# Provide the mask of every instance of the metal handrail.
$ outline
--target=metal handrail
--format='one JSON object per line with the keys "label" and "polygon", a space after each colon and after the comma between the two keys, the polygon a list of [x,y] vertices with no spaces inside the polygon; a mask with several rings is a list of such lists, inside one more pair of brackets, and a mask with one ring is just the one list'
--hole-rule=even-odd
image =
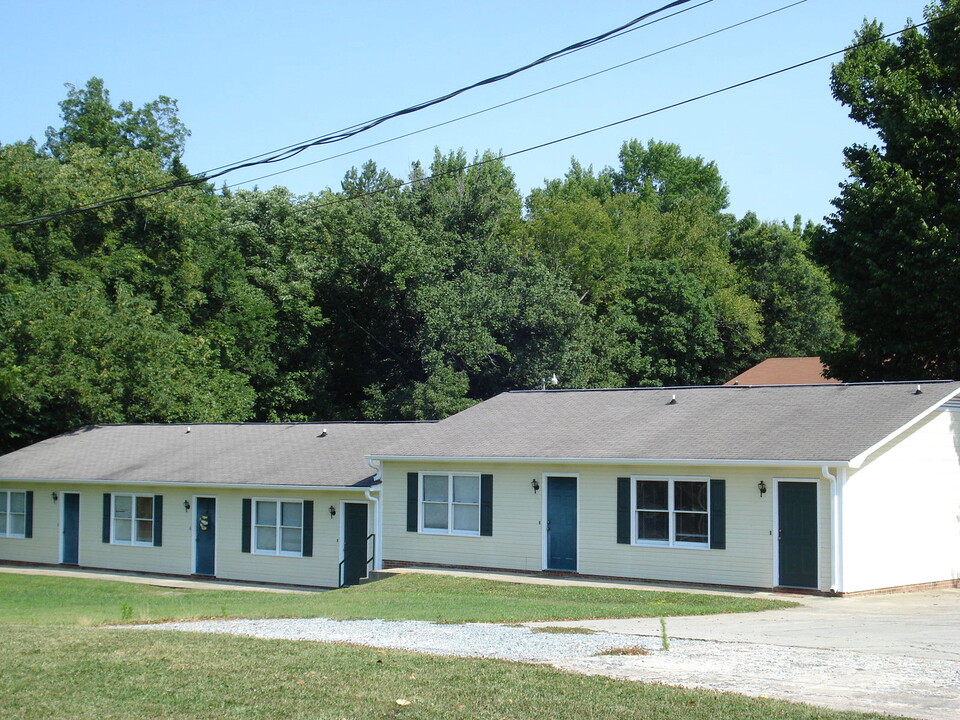
{"label": "metal handrail", "polygon": [[[375,554],[376,550],[375,533],[371,533],[367,537],[365,542],[368,547],[370,546],[370,540],[374,539],[372,554],[367,559],[365,563],[365,570],[367,570],[367,577],[369,577],[371,567],[375,567]],[[338,569],[338,589],[344,587],[344,580],[343,575],[346,558],[340,561]]]}

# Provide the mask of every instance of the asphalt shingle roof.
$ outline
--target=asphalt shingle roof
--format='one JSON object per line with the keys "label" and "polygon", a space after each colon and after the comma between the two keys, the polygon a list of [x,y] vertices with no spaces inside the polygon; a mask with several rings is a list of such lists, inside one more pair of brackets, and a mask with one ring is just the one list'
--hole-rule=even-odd
{"label": "asphalt shingle roof", "polygon": [[[431,424],[427,423],[347,423],[237,424],[106,425],[88,426],[0,456],[0,479],[52,479],[146,483],[153,482],[174,482],[190,484],[229,484],[354,487],[370,486],[374,473],[363,457],[373,446],[396,441]],[[325,427],[328,435],[319,437]]]}
{"label": "asphalt shingle roof", "polygon": [[610,459],[825,461],[848,462],[960,390],[960,381],[919,383],[922,393],[916,395],[917,383],[849,384],[790,386],[737,386],[566,391],[558,390],[511,392],[502,394],[440,422],[421,435],[373,446],[368,451],[375,457],[401,457]]}

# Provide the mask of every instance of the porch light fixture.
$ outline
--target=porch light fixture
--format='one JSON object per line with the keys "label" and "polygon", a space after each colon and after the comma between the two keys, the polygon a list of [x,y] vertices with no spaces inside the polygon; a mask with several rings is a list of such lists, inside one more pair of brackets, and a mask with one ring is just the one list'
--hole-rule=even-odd
{"label": "porch light fixture", "polygon": [[763,497],[767,490],[766,483],[762,480],[760,481],[759,481],[757,486],[760,494],[761,499]]}
{"label": "porch light fixture", "polygon": [[54,502],[57,502],[58,500],[58,494],[55,492],[51,492],[51,497]]}
{"label": "porch light fixture", "polygon": [[191,507],[189,500],[184,500],[183,504],[185,511],[189,511]]}
{"label": "porch light fixture", "polygon": [[330,512],[330,517],[333,518],[336,514],[337,511],[333,505],[330,505],[328,509],[329,514]]}
{"label": "porch light fixture", "polygon": [[537,493],[540,488],[540,484],[538,482],[536,478],[535,478],[531,480],[531,487],[532,487],[535,494]]}

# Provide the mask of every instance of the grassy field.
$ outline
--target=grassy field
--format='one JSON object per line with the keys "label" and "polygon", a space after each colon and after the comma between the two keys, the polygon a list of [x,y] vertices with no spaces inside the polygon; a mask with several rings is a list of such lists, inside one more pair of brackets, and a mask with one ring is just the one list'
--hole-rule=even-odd
{"label": "grassy field", "polygon": [[399,718],[422,720],[498,719],[525,720],[654,720],[848,720],[882,717],[837,712],[777,701],[574,675],[543,666],[477,659],[458,659],[340,645],[167,632],[84,628],[42,628],[0,626],[0,642],[5,650],[0,660],[0,717],[21,719],[136,720],[175,718],[258,720],[276,718],[373,720]]}
{"label": "grassy field", "polygon": [[[850,720],[889,717],[838,712],[771,700],[582,676],[558,671],[547,666],[474,659],[458,659],[338,644],[261,640],[231,636],[77,626],[101,621],[116,622],[120,603],[159,617],[191,617],[222,614],[273,616],[316,614],[320,602],[325,615],[356,616],[346,607],[360,601],[369,617],[378,601],[384,612],[395,599],[405,605],[402,616],[456,615],[455,608],[484,601],[502,615],[518,596],[527,608],[535,606],[534,586],[479,587],[447,578],[405,576],[354,590],[314,595],[285,595],[234,591],[185,593],[139,585],[29,576],[0,576],[0,718],[26,720],[69,717],[80,720],[145,720],[175,718],[258,720],[275,719],[452,720],[509,718],[513,720],[640,720]],[[602,607],[578,612],[557,605],[545,612],[551,616],[602,616],[630,601],[637,607],[662,600],[661,611],[677,601],[672,598],[625,598],[613,590],[608,598],[586,594]],[[415,601],[422,580],[423,606]],[[697,596],[694,612],[706,603]]]}
{"label": "grassy field", "polygon": [[796,604],[773,599],[603,588],[507,583],[439,575],[399,575],[371,584],[324,593],[288,594],[218,590],[187,590],[130,583],[2,573],[0,579],[0,623],[25,623],[35,625],[96,625],[213,617],[304,617],[410,619],[449,622],[513,622],[603,618],[666,616],[744,612],[787,607]]}

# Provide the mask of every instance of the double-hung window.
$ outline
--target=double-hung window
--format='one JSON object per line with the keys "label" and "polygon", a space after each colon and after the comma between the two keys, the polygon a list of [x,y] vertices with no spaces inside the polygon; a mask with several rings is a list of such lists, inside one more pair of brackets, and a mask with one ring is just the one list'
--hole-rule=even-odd
{"label": "double-hung window", "polygon": [[125,544],[143,546],[153,546],[155,542],[155,510],[154,503],[156,498],[152,495],[126,494],[113,494],[111,519],[112,533],[112,542],[116,544]]}
{"label": "double-hung window", "polygon": [[702,478],[670,477],[635,477],[633,485],[633,500],[634,514],[633,537],[636,544],[690,547],[709,547],[709,480]]}
{"label": "double-hung window", "polygon": [[0,537],[15,537],[22,538],[26,537],[26,519],[27,511],[26,492],[18,491],[2,490],[0,494]]}
{"label": "double-hung window", "polygon": [[254,553],[292,556],[303,556],[304,516],[303,501],[299,500],[254,499],[253,518]]}
{"label": "double-hung window", "polygon": [[431,473],[421,473],[420,481],[421,515],[421,530],[426,533],[469,535],[480,536],[480,510],[481,478],[479,474],[467,473]]}

